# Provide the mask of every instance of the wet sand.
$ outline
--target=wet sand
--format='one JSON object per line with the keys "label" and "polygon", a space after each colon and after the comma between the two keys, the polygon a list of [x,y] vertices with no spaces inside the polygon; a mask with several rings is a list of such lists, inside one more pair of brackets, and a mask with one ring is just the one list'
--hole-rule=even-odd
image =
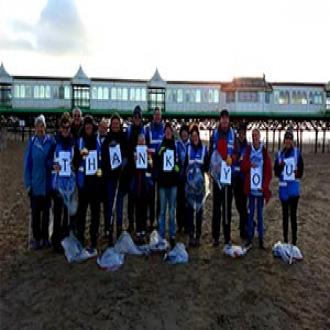
{"label": "wet sand", "polygon": [[[82,264],[68,264],[63,255],[55,254],[51,250],[27,251],[29,204],[22,183],[22,163],[24,147],[23,143],[10,141],[7,148],[0,153],[0,235],[1,291],[0,320],[2,329],[35,328],[57,329],[63,328],[154,329],[211,329],[224,328],[257,329],[261,328],[286,329],[330,329],[330,246],[329,242],[330,222],[330,154],[305,154],[305,176],[302,181],[302,196],[299,203],[298,230],[298,244],[304,255],[304,261],[290,266],[272,257],[271,248],[274,242],[282,239],[281,207],[277,197],[277,180],[273,179],[272,188],[273,196],[264,212],[266,253],[254,247],[245,258],[232,259],[222,254],[223,240],[218,248],[211,247],[211,197],[207,201],[204,217],[202,244],[200,248],[189,250],[190,264],[173,266],[164,264],[160,255],[145,257],[126,256],[124,266],[112,274],[98,269],[94,259]],[[240,244],[237,213],[233,201],[232,237],[234,242]],[[179,236],[177,240],[186,241],[185,236]],[[100,248],[105,248],[105,242],[100,242]]]}

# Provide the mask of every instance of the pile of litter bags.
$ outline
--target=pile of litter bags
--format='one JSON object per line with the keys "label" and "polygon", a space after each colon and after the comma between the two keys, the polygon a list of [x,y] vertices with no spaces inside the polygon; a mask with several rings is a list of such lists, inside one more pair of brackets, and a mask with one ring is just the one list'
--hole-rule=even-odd
{"label": "pile of litter bags", "polygon": [[[161,238],[158,232],[155,229],[150,236],[150,243],[145,245],[139,246],[135,245],[130,234],[124,231],[119,238],[114,247],[107,248],[102,255],[97,258],[97,263],[101,269],[109,271],[115,271],[123,265],[126,254],[137,255],[139,256],[144,255],[148,255],[154,252],[166,252],[164,256],[164,261],[170,264],[174,264],[187,263],[189,258],[188,254],[183,243],[177,243],[173,249],[169,251],[169,245],[167,240]],[[69,263],[77,262],[81,262],[96,256],[96,254],[89,253],[71,232],[70,236],[66,237],[62,242],[66,257]]]}
{"label": "pile of litter bags", "polygon": [[291,264],[295,261],[299,261],[303,260],[303,256],[300,250],[297,246],[291,244],[283,243],[279,241],[274,244],[274,245],[272,249],[273,255],[280,258],[286,263]]}

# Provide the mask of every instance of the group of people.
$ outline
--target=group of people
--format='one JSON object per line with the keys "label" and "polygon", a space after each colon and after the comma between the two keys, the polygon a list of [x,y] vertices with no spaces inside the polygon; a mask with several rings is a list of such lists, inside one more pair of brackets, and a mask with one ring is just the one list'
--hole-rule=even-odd
{"label": "group of people", "polygon": [[[124,131],[121,117],[115,112],[110,120],[102,119],[98,125],[90,115],[83,116],[79,108],[73,109],[72,116],[65,112],[59,120],[59,128],[54,137],[46,133],[46,122],[43,114],[35,119],[35,134],[29,141],[25,155],[24,172],[25,185],[31,201],[33,239],[30,246],[34,249],[53,246],[56,251],[62,252],[61,241],[72,231],[84,247],[87,210],[90,206],[90,244],[87,248],[91,253],[96,252],[100,228],[100,214],[103,209],[104,229],[110,247],[114,244],[114,234],[118,238],[124,228],[134,236],[137,244],[146,244],[147,234],[156,228],[162,238],[166,238],[167,216],[168,210],[168,236],[171,247],[175,245],[177,231],[188,234],[190,247],[200,246],[205,198],[205,175],[211,173],[213,189],[212,243],[215,247],[219,245],[220,229],[222,223],[225,246],[231,246],[231,228],[232,200],[234,196],[239,218],[240,237],[245,241],[246,248],[252,248],[255,227],[257,227],[260,248],[264,249],[263,206],[272,197],[269,187],[272,177],[272,163],[268,152],[260,137],[260,130],[252,129],[252,143],[247,142],[245,125],[240,125],[236,133],[230,124],[230,117],[226,108],[220,112],[219,125],[212,131],[208,147],[201,139],[198,124],[182,125],[178,133],[170,122],[163,122],[160,108],[154,108],[152,121],[144,126],[141,107],[135,106],[131,122]],[[300,179],[303,174],[303,160],[300,152],[294,145],[292,131],[285,132],[283,147],[275,156],[274,173],[279,179],[279,195],[282,206],[284,242],[288,242],[288,225],[290,217],[292,232],[292,244],[297,245],[297,207],[300,194]],[[52,239],[48,237],[49,214],[52,205],[54,215]],[[127,210],[128,226],[124,227],[123,212],[125,196],[127,199]],[[253,220],[256,208],[257,223]]]}

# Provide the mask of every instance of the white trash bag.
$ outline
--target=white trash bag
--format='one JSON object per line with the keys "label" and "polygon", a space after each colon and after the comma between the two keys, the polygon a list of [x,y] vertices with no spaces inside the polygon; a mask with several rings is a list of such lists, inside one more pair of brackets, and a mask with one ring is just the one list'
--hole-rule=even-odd
{"label": "white trash bag", "polygon": [[65,256],[66,258],[69,263],[77,262],[81,262],[94,257],[97,256],[97,252],[93,253],[89,253],[86,249],[85,250],[79,241],[72,232],[71,232],[69,236],[65,237],[61,242],[62,247],[63,245]]}
{"label": "white trash bag", "polygon": [[176,243],[175,247],[167,253],[166,253],[164,257],[164,261],[170,264],[179,264],[188,263],[189,257],[187,252],[183,243]]}
{"label": "white trash bag", "polygon": [[274,244],[274,245],[272,249],[273,255],[282,259],[285,263],[292,264],[294,260],[298,261],[303,260],[303,256],[300,250],[297,246],[291,244],[283,243],[279,241]]}
{"label": "white trash bag", "polygon": [[116,243],[114,247],[114,249],[117,253],[124,254],[141,255],[145,254],[144,251],[140,250],[135,244],[131,236],[128,232],[124,231],[123,231]]}
{"label": "white trash bag", "polygon": [[154,230],[150,235],[150,237],[149,248],[151,252],[156,252],[167,251],[169,248],[169,244],[166,239],[161,238],[157,230]]}
{"label": "white trash bag", "polygon": [[97,258],[97,263],[101,269],[103,269],[107,271],[115,271],[121,267],[123,265],[124,261],[124,254],[123,254],[116,252],[114,248],[107,248],[101,256]]}
{"label": "white trash bag", "polygon": [[247,252],[248,251],[244,248],[240,246],[234,245],[230,245],[228,244],[224,246],[223,252],[224,254],[233,258],[245,256]]}

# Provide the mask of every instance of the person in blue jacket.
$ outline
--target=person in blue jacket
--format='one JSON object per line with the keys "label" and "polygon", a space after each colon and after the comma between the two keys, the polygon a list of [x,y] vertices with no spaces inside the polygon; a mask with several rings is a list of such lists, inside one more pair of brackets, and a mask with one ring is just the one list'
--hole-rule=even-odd
{"label": "person in blue jacket", "polygon": [[[64,252],[61,243],[63,238],[69,235],[69,229],[74,230],[74,221],[75,217],[69,212],[67,207],[64,202],[64,197],[60,191],[59,187],[62,183],[66,187],[70,186],[70,192],[75,191],[75,179],[72,162],[74,156],[75,140],[71,133],[71,119],[69,113],[64,113],[59,122],[59,129],[55,137],[56,143],[54,155],[53,188],[53,208],[54,218],[52,240],[52,244],[55,252]],[[62,152],[69,153],[69,158],[68,163],[64,165],[71,168],[70,174],[61,175],[61,166],[59,161],[59,157]]]}
{"label": "person in blue jacket", "polygon": [[[202,227],[203,211],[203,207],[205,192],[205,182],[204,175],[208,170],[208,153],[207,148],[201,141],[199,133],[199,129],[197,125],[193,125],[190,129],[190,142],[187,147],[187,151],[185,163],[186,181],[185,188],[187,213],[189,236],[189,246],[194,247],[199,247]],[[199,168],[197,172],[195,167]]]}
{"label": "person in blue jacket", "polygon": [[187,152],[187,147],[189,143],[189,129],[186,124],[182,124],[179,131],[179,138],[176,142],[176,147],[180,169],[179,176],[179,183],[177,189],[177,203],[176,212],[177,228],[177,232],[180,233],[183,229],[187,234],[188,232],[187,216],[186,207],[185,187],[186,179],[186,175],[184,166]]}
{"label": "person in blue jacket", "polygon": [[55,143],[54,139],[50,135],[46,134],[46,123],[44,115],[40,115],[35,120],[35,135],[29,140],[27,149],[25,154],[24,165],[24,183],[30,197],[32,216],[32,224],[33,240],[30,247],[34,250],[40,249],[42,247],[50,247],[48,230],[49,222],[49,212],[51,204],[51,186],[52,174],[53,156]]}
{"label": "person in blue jacket", "polygon": [[290,214],[292,237],[292,244],[296,246],[297,240],[297,210],[300,193],[300,178],[302,178],[304,170],[304,165],[302,156],[298,148],[294,147],[293,134],[291,130],[285,132],[284,141],[284,147],[277,153],[274,166],[275,177],[276,175],[279,179],[279,197],[282,205],[283,225],[283,232],[284,242],[288,244],[288,230],[289,214]]}

